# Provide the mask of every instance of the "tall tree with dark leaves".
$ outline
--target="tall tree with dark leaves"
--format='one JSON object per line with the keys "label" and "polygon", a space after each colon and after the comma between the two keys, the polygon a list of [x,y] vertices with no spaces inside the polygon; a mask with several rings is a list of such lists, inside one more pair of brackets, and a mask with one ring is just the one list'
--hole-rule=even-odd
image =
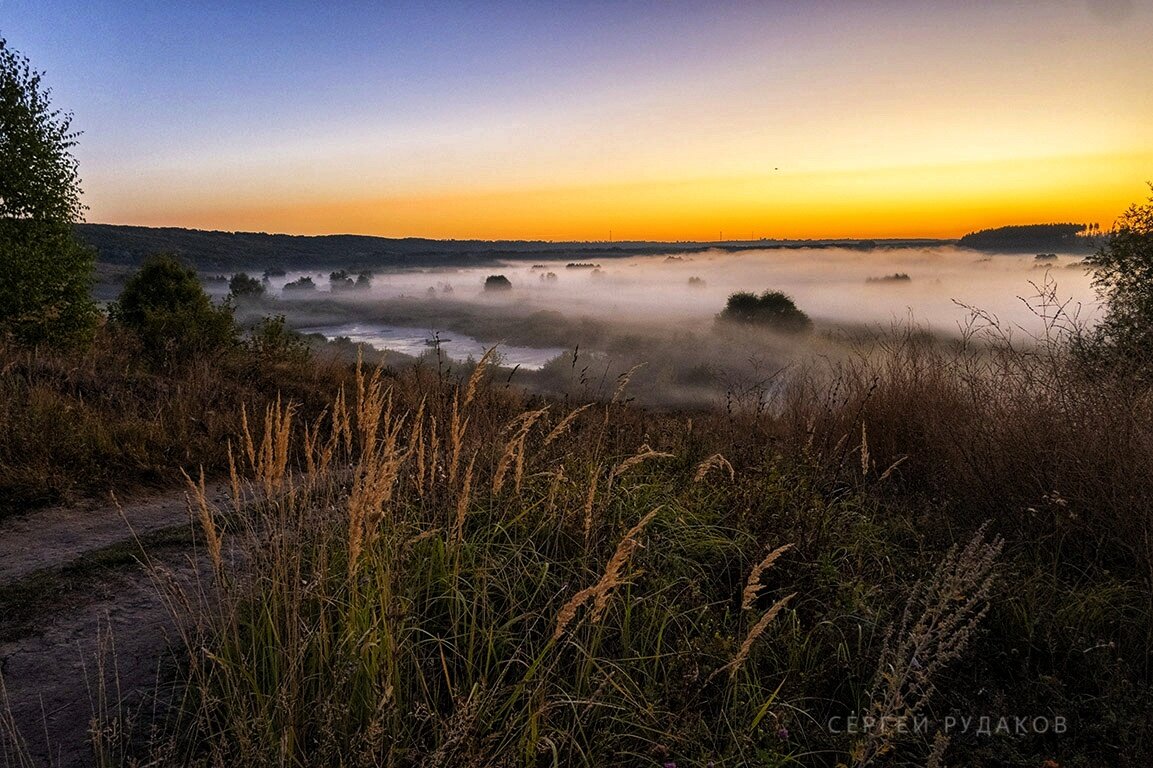
{"label": "tall tree with dark leaves", "polygon": [[1096,351],[1111,363],[1138,370],[1146,376],[1153,375],[1153,195],[1144,203],[1131,205],[1107,233],[1103,245],[1085,261],[1092,271],[1094,284],[1105,312],[1098,327]]}
{"label": "tall tree with dark leaves", "polygon": [[79,134],[71,129],[72,115],[51,108],[50,91],[26,58],[12,48],[0,37],[0,336],[24,344],[49,344],[59,346],[82,344],[90,340],[98,313],[90,296],[94,255],[74,238],[72,225],[83,218],[78,164],[71,151]]}

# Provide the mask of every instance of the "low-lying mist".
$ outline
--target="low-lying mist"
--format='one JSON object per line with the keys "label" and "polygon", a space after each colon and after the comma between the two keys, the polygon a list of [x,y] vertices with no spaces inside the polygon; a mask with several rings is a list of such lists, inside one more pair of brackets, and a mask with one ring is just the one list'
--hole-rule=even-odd
{"label": "low-lying mist", "polygon": [[[1041,333],[1053,307],[1041,307],[1041,294],[1060,299],[1067,314],[1089,323],[1098,310],[1090,279],[1078,256],[989,255],[950,247],[927,249],[778,249],[605,259],[592,263],[509,261],[497,267],[434,270],[376,271],[369,286],[337,288],[325,272],[292,272],[266,279],[271,299],[241,309],[253,316],[271,311],[285,314],[294,328],[331,339],[341,337],[406,354],[462,361],[488,345],[501,343],[508,367],[519,366],[523,384],[553,391],[609,396],[620,372],[641,364],[631,383],[638,398],[667,405],[708,405],[746,390],[764,393],[781,370],[816,357],[833,358],[846,353],[845,341],[898,326],[948,342],[962,335],[976,309],[1019,338]],[[785,291],[814,321],[814,332],[801,336],[717,325],[715,318],[733,292]],[[505,276],[512,287],[486,289],[485,279],[496,273]],[[284,285],[310,276],[315,288],[287,291]]]}

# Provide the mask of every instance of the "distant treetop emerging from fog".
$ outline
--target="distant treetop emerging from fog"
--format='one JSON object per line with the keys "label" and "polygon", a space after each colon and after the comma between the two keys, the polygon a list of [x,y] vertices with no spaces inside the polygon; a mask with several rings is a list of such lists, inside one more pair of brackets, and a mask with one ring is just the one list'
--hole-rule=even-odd
{"label": "distant treetop emerging from fog", "polygon": [[1094,225],[1071,223],[1051,223],[1047,224],[1015,225],[982,230],[967,234],[958,240],[958,245],[979,250],[1019,252],[1042,251],[1088,251],[1091,247],[1091,240],[1085,236]]}

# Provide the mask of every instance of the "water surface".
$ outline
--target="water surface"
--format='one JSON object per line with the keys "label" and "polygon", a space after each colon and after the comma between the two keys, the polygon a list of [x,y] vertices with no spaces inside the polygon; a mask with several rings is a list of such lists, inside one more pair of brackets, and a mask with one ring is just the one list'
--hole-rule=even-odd
{"label": "water surface", "polygon": [[[382,350],[389,350],[416,357],[438,349],[446,357],[455,361],[479,360],[492,344],[486,344],[465,334],[362,322],[355,322],[341,325],[306,328],[300,330],[305,333],[320,333],[330,340],[340,337],[346,337],[355,343],[363,343]],[[500,364],[511,367],[516,366],[531,370],[538,370],[551,360],[566,353],[565,349],[553,347],[538,348],[498,344],[496,351]]]}

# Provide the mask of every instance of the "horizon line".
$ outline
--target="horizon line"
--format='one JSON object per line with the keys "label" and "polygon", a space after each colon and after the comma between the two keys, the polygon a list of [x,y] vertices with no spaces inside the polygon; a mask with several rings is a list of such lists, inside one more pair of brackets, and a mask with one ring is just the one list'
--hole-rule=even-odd
{"label": "horizon line", "polygon": [[[178,230],[216,234],[312,238],[339,237],[354,237],[387,240],[419,240],[450,243],[539,243],[555,245],[575,244],[622,245],[630,244],[673,245],[696,244],[701,245],[716,244],[801,243],[872,242],[876,243],[897,242],[949,243],[960,241],[961,237],[890,236],[880,237],[843,236],[829,237],[772,237],[699,240],[685,239],[678,240],[660,239],[588,239],[492,238],[451,238],[410,235],[397,236],[347,232],[314,233],[310,234],[251,230],[207,229],[175,225],[153,225],[122,223],[80,221],[73,224],[79,225],[164,230]],[[1076,224],[1080,222],[1034,222],[1026,224],[1017,224],[973,230],[967,234],[1010,227],[1061,224]]]}

